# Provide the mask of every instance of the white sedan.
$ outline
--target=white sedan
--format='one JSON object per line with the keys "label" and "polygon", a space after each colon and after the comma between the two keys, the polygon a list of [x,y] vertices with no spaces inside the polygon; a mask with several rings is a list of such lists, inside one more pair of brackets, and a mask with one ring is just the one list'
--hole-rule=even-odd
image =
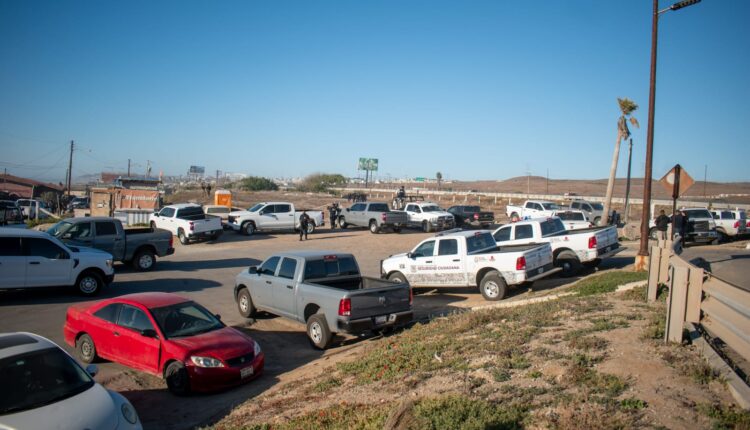
{"label": "white sedan", "polygon": [[92,376],[96,373],[96,366],[90,366],[85,370],[68,354],[48,339],[29,333],[0,333],[0,385],[5,388],[0,391],[0,428],[25,429],[46,429],[50,428],[71,429],[142,429],[137,413],[129,401],[119,394],[105,389],[93,380]]}

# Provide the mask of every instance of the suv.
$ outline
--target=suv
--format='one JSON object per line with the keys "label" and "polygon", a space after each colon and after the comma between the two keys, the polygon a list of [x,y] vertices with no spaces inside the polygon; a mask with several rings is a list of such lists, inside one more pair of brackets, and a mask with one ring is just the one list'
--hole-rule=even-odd
{"label": "suv", "polygon": [[602,203],[583,200],[574,200],[570,202],[569,208],[575,210],[581,210],[586,215],[587,219],[595,225],[598,225],[603,213],[603,207]]}
{"label": "suv", "polygon": [[747,232],[746,221],[746,213],[742,210],[718,209],[709,210],[715,219],[717,234],[720,242],[728,239],[732,239]]}
{"label": "suv", "polygon": [[686,235],[685,240],[688,242],[704,243],[713,242],[718,242],[718,236],[714,219],[710,212],[705,208],[685,208],[681,210],[685,213],[687,221]]}

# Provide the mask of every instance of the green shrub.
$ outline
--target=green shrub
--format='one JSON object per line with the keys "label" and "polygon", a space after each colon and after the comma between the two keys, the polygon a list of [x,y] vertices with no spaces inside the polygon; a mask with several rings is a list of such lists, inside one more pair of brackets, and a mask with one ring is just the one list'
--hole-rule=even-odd
{"label": "green shrub", "polygon": [[261,177],[250,176],[239,181],[238,185],[237,185],[240,189],[250,191],[274,191],[278,190],[278,185],[271,180],[267,178]]}
{"label": "green shrub", "polygon": [[646,280],[649,275],[645,272],[638,272],[617,271],[606,273],[583,280],[573,287],[571,290],[577,292],[579,296],[586,296],[614,292],[618,286],[632,282]]}

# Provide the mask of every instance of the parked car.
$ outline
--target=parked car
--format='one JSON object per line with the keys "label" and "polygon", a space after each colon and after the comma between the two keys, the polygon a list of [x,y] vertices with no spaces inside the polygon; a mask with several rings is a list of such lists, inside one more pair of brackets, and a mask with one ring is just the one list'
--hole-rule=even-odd
{"label": "parked car", "polygon": [[43,218],[48,216],[42,211],[37,210],[42,209],[48,210],[47,205],[42,201],[34,199],[17,199],[16,204],[22,211],[24,218],[33,219],[37,218],[37,212],[39,212],[38,217]]}
{"label": "parked car", "polygon": [[67,210],[68,212],[72,212],[75,209],[90,209],[90,197],[86,196],[87,197],[75,197],[68,203]]}
{"label": "parked car", "polygon": [[11,289],[62,286],[73,286],[83,295],[90,296],[98,294],[103,287],[110,284],[114,280],[113,259],[111,254],[91,248],[68,246],[44,232],[0,227],[0,289]]}
{"label": "parked car", "polygon": [[709,211],[712,215],[716,224],[716,229],[719,242],[729,239],[737,238],[738,236],[746,234],[747,231],[745,210],[713,209]]}
{"label": "parked car", "polygon": [[0,338],[0,378],[3,388],[0,398],[0,428],[7,429],[111,429],[140,430],[142,426],[136,411],[128,400],[118,393],[105,389],[93,379],[97,372],[96,365],[90,365],[84,370],[75,360],[56,344],[45,338],[31,333],[1,333]]}
{"label": "parked car", "polygon": [[228,219],[230,212],[242,211],[242,209],[240,208],[224,206],[225,205],[203,205],[203,210],[206,215],[211,215],[219,217],[221,220],[222,226],[225,230],[229,228],[228,223]]}
{"label": "parked car", "polygon": [[572,210],[581,210],[586,214],[586,218],[590,221],[595,225],[598,225],[603,213],[603,207],[602,203],[583,200],[579,199],[574,199],[576,200],[571,201],[568,208]]}
{"label": "parked car", "polygon": [[709,211],[705,208],[683,208],[682,210],[685,214],[687,221],[687,225],[685,241],[697,243],[709,243],[713,242],[718,243],[718,237],[715,220]]}
{"label": "parked car", "polygon": [[392,230],[393,232],[400,233],[402,228],[406,226],[407,222],[407,214],[402,211],[391,211],[387,203],[382,203],[373,202],[369,203],[357,203],[350,207],[345,209],[338,217],[337,222],[341,228],[346,228],[349,226],[368,227],[371,233],[375,234],[387,230]]}
{"label": "parked car", "polygon": [[4,200],[0,200],[0,226],[26,228],[26,224],[24,223],[23,214],[20,208],[17,206],[15,201]]}
{"label": "parked car", "polygon": [[302,213],[306,212],[311,219],[307,227],[308,233],[313,233],[316,227],[324,226],[324,216],[322,211],[316,210],[296,209],[294,204],[286,202],[263,202],[255,205],[245,211],[231,212],[228,217],[228,224],[234,231],[248,235],[251,235],[258,231],[294,231],[300,229],[299,219]]}
{"label": "parked car", "polygon": [[111,253],[115,261],[131,264],[136,269],[142,271],[152,270],[156,262],[156,256],[163,257],[174,253],[172,233],[163,229],[141,228],[133,228],[125,229],[119,219],[106,217],[79,217],[66,219],[57,223],[47,230],[47,233],[59,239],[64,243],[74,246],[88,246]]}
{"label": "parked car", "polygon": [[490,233],[486,231],[463,231],[441,233],[434,237],[422,241],[410,252],[390,256],[381,262],[381,276],[396,282],[407,282],[412,285],[423,286],[458,286],[477,287],[484,298],[491,301],[500,300],[506,296],[509,287],[526,283],[526,285],[560,270],[553,267],[552,249],[549,244],[538,244],[498,247]]}
{"label": "parked car", "polygon": [[252,266],[236,276],[234,295],[240,314],[247,318],[255,315],[260,309],[307,325],[307,334],[312,345],[319,349],[326,349],[337,332],[356,334],[389,329],[409,323],[413,318],[411,290],[407,284],[361,276],[356,260],[352,254],[324,251],[296,251],[276,254],[265,260],[259,267]]}
{"label": "parked car", "polygon": [[420,228],[425,232],[429,232],[439,230],[451,229],[455,227],[455,219],[452,214],[440,208],[437,204],[430,202],[415,202],[406,204],[405,209],[408,218],[407,222],[409,227]]}
{"label": "parked car", "polygon": [[561,276],[574,276],[581,270],[583,266],[594,267],[598,266],[602,259],[611,257],[622,251],[618,239],[617,230],[615,226],[597,227],[568,231],[565,227],[561,219],[556,217],[538,218],[514,223],[503,226],[493,232],[493,237],[499,245],[512,244],[549,243],[552,248],[554,265],[562,269]]}
{"label": "parked car", "polygon": [[480,227],[485,229],[494,223],[494,212],[485,211],[481,211],[480,206],[457,205],[449,208],[448,212],[454,215],[456,226],[460,227],[465,226],[469,226]]}
{"label": "parked car", "polygon": [[215,240],[224,232],[219,218],[212,216],[207,216],[200,205],[192,204],[177,204],[163,207],[159,212],[150,215],[149,220],[152,229],[159,228],[165,229],[177,236],[181,244],[186,245],[192,241],[201,238]]}
{"label": "parked car", "polygon": [[595,223],[589,220],[584,212],[580,210],[562,210],[558,211],[554,211],[552,216],[560,218],[567,230],[574,230],[585,229],[595,227]]}
{"label": "parked car", "polygon": [[174,394],[183,395],[193,391],[213,391],[241,384],[254,379],[262,373],[264,366],[264,356],[258,343],[249,336],[236,329],[227,326],[215,315],[199,304],[175,294],[155,292],[126,295],[93,303],[85,303],[74,305],[68,308],[63,330],[66,343],[76,348],[79,359],[85,363],[90,363],[100,357],[165,379],[169,390]]}
{"label": "parked car", "polygon": [[550,201],[534,200],[528,200],[521,206],[507,205],[506,210],[506,215],[514,222],[523,219],[528,219],[540,217],[550,217],[554,211],[560,210],[560,207],[555,203]]}

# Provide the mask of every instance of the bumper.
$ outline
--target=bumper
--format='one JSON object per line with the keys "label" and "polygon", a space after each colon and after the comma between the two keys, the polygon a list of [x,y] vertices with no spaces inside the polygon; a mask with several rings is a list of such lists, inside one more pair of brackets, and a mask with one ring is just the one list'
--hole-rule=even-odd
{"label": "bumper", "polygon": [[[262,374],[264,367],[264,363],[265,357],[262,351],[248,366],[240,367],[204,368],[191,365],[187,366],[190,382],[190,388],[194,391],[203,392],[216,391],[240,385],[255,379]],[[253,368],[252,372],[245,370],[246,376],[242,378],[243,369],[248,369]]]}
{"label": "bumper", "polygon": [[455,228],[455,222],[454,220],[445,222],[437,220],[438,221],[429,221],[431,226],[437,230],[439,230],[450,229]]}
{"label": "bumper", "polygon": [[[382,328],[403,326],[413,320],[413,312],[410,310],[402,312],[387,314],[359,319],[353,320],[349,320],[339,319],[337,323],[339,332],[342,332],[356,335],[371,332]],[[384,323],[378,320],[384,318]]]}
{"label": "bumper", "polygon": [[625,249],[619,245],[621,244],[617,243],[608,247],[602,248],[597,249],[597,253],[596,258],[603,259],[611,257],[624,250]]}
{"label": "bumper", "polygon": [[558,272],[562,270],[560,267],[554,267],[554,263],[550,263],[544,266],[526,272],[526,277],[525,282],[533,282],[540,279],[544,278]]}
{"label": "bumper", "polygon": [[63,325],[63,330],[64,338],[65,342],[72,347],[75,347],[75,343],[76,333],[67,323]]}
{"label": "bumper", "polygon": [[687,234],[686,240],[694,242],[710,242],[718,238],[718,234],[714,231],[709,231],[707,232],[692,232]]}
{"label": "bumper", "polygon": [[106,275],[105,276],[104,281],[106,285],[110,285],[114,280],[115,275],[113,272],[112,274]]}
{"label": "bumper", "polygon": [[233,223],[227,223],[226,226],[228,228],[235,231],[240,231],[241,225]]}
{"label": "bumper", "polygon": [[192,232],[187,236],[189,240],[202,239],[206,239],[211,237],[216,234],[220,234],[223,232],[223,228],[219,230],[213,230],[201,232]]}
{"label": "bumper", "polygon": [[168,248],[165,254],[164,254],[165,256],[172,255],[175,253],[175,248]]}

